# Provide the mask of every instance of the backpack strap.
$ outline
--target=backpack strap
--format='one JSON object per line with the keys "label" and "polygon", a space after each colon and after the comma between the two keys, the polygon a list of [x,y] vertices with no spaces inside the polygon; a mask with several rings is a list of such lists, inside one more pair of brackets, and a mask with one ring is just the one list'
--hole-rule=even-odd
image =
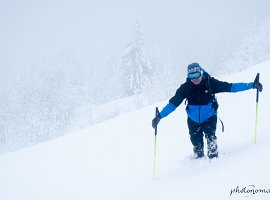
{"label": "backpack strap", "polygon": [[206,83],[207,90],[208,90],[213,99],[212,100],[212,104],[213,108],[217,111],[218,107],[218,104],[217,99],[214,92],[213,91],[211,87],[210,81],[210,77],[211,78],[209,74],[207,74],[207,78]]}
{"label": "backpack strap", "polygon": [[210,75],[208,75],[207,78],[206,84],[207,88],[212,96],[216,96],[215,95],[213,92],[213,91],[211,87],[210,80]]}
{"label": "backpack strap", "polygon": [[224,124],[222,120],[218,117],[219,121],[221,122],[222,128],[222,132],[224,132]]}
{"label": "backpack strap", "polygon": [[[187,92],[188,94],[186,99],[185,100],[184,104],[187,105],[188,99],[190,98],[191,94],[191,86],[189,82],[187,82]],[[187,79],[187,81],[188,81],[188,80]]]}
{"label": "backpack strap", "polygon": [[[207,80],[206,84],[208,89],[210,93],[213,97],[213,103],[217,105],[214,106],[217,106],[216,109],[218,108],[218,105],[216,97],[214,93],[213,92],[212,87],[211,89],[210,79],[210,75],[207,76]],[[224,124],[222,120],[218,117],[218,118],[221,123],[222,127],[222,132],[224,132]]]}

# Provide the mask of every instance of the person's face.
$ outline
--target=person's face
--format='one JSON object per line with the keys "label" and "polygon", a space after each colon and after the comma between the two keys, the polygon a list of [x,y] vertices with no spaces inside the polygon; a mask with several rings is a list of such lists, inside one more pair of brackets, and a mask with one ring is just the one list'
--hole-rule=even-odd
{"label": "person's face", "polygon": [[191,79],[191,82],[195,84],[196,85],[200,84],[200,83],[202,80],[202,74],[201,76],[195,79]]}

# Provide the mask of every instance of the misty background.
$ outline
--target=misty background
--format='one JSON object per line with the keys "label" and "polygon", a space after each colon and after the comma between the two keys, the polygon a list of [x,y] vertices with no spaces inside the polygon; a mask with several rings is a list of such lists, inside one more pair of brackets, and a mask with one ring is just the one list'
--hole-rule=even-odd
{"label": "misty background", "polygon": [[151,0],[147,1],[139,0],[135,1],[115,0],[108,1],[64,0],[27,0],[23,1],[15,0],[10,1],[0,0],[0,104],[0,125],[1,151],[6,151],[23,147],[45,141],[63,134],[70,130],[95,124],[123,113],[128,112],[161,100],[165,100],[172,96],[186,76],[186,66],[192,62],[199,62],[211,75],[216,76],[236,72],[270,58],[270,15],[269,10],[270,4],[267,0],[254,1],[250,0],[202,1],[183,1],[179,0],[155,1]]}

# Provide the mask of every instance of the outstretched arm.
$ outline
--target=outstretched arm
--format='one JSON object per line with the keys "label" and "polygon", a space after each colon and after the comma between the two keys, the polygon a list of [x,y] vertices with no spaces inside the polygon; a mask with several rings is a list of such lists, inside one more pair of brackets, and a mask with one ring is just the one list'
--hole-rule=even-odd
{"label": "outstretched arm", "polygon": [[211,78],[210,80],[210,84],[212,88],[214,94],[215,93],[226,92],[230,92],[234,93],[244,91],[251,89],[259,89],[260,92],[262,89],[262,84],[258,82],[254,81],[255,82],[245,83],[230,83],[217,80],[218,79]]}
{"label": "outstretched arm", "polygon": [[159,123],[161,119],[167,116],[175,110],[182,102],[186,97],[186,87],[183,83],[178,90],[177,90],[175,95],[169,100],[169,102],[162,110],[152,121],[152,127],[155,129]]}
{"label": "outstretched arm", "polygon": [[167,116],[175,110],[182,102],[186,97],[187,95],[187,88],[186,84],[182,84],[178,90],[176,92],[174,96],[170,99],[168,104],[164,107],[160,113],[160,117],[163,118]]}

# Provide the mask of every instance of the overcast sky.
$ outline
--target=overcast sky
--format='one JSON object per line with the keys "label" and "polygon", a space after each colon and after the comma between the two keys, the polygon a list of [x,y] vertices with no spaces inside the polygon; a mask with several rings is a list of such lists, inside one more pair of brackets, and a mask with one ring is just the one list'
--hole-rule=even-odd
{"label": "overcast sky", "polygon": [[195,60],[207,63],[209,58],[205,57],[205,51],[216,51],[217,46],[228,48],[228,41],[238,42],[243,35],[245,28],[254,21],[270,18],[270,4],[268,0],[224,0],[220,1],[212,0],[166,0],[162,1],[156,0],[136,0],[132,1],[124,0],[43,0],[0,0],[0,67],[2,74],[11,69],[18,69],[30,64],[35,60],[41,59],[63,53],[74,55],[83,68],[93,68],[104,67],[111,58],[121,55],[125,45],[129,42],[132,37],[136,21],[140,22],[144,36],[146,48],[159,48],[171,53],[176,57],[184,57],[191,61]]}

